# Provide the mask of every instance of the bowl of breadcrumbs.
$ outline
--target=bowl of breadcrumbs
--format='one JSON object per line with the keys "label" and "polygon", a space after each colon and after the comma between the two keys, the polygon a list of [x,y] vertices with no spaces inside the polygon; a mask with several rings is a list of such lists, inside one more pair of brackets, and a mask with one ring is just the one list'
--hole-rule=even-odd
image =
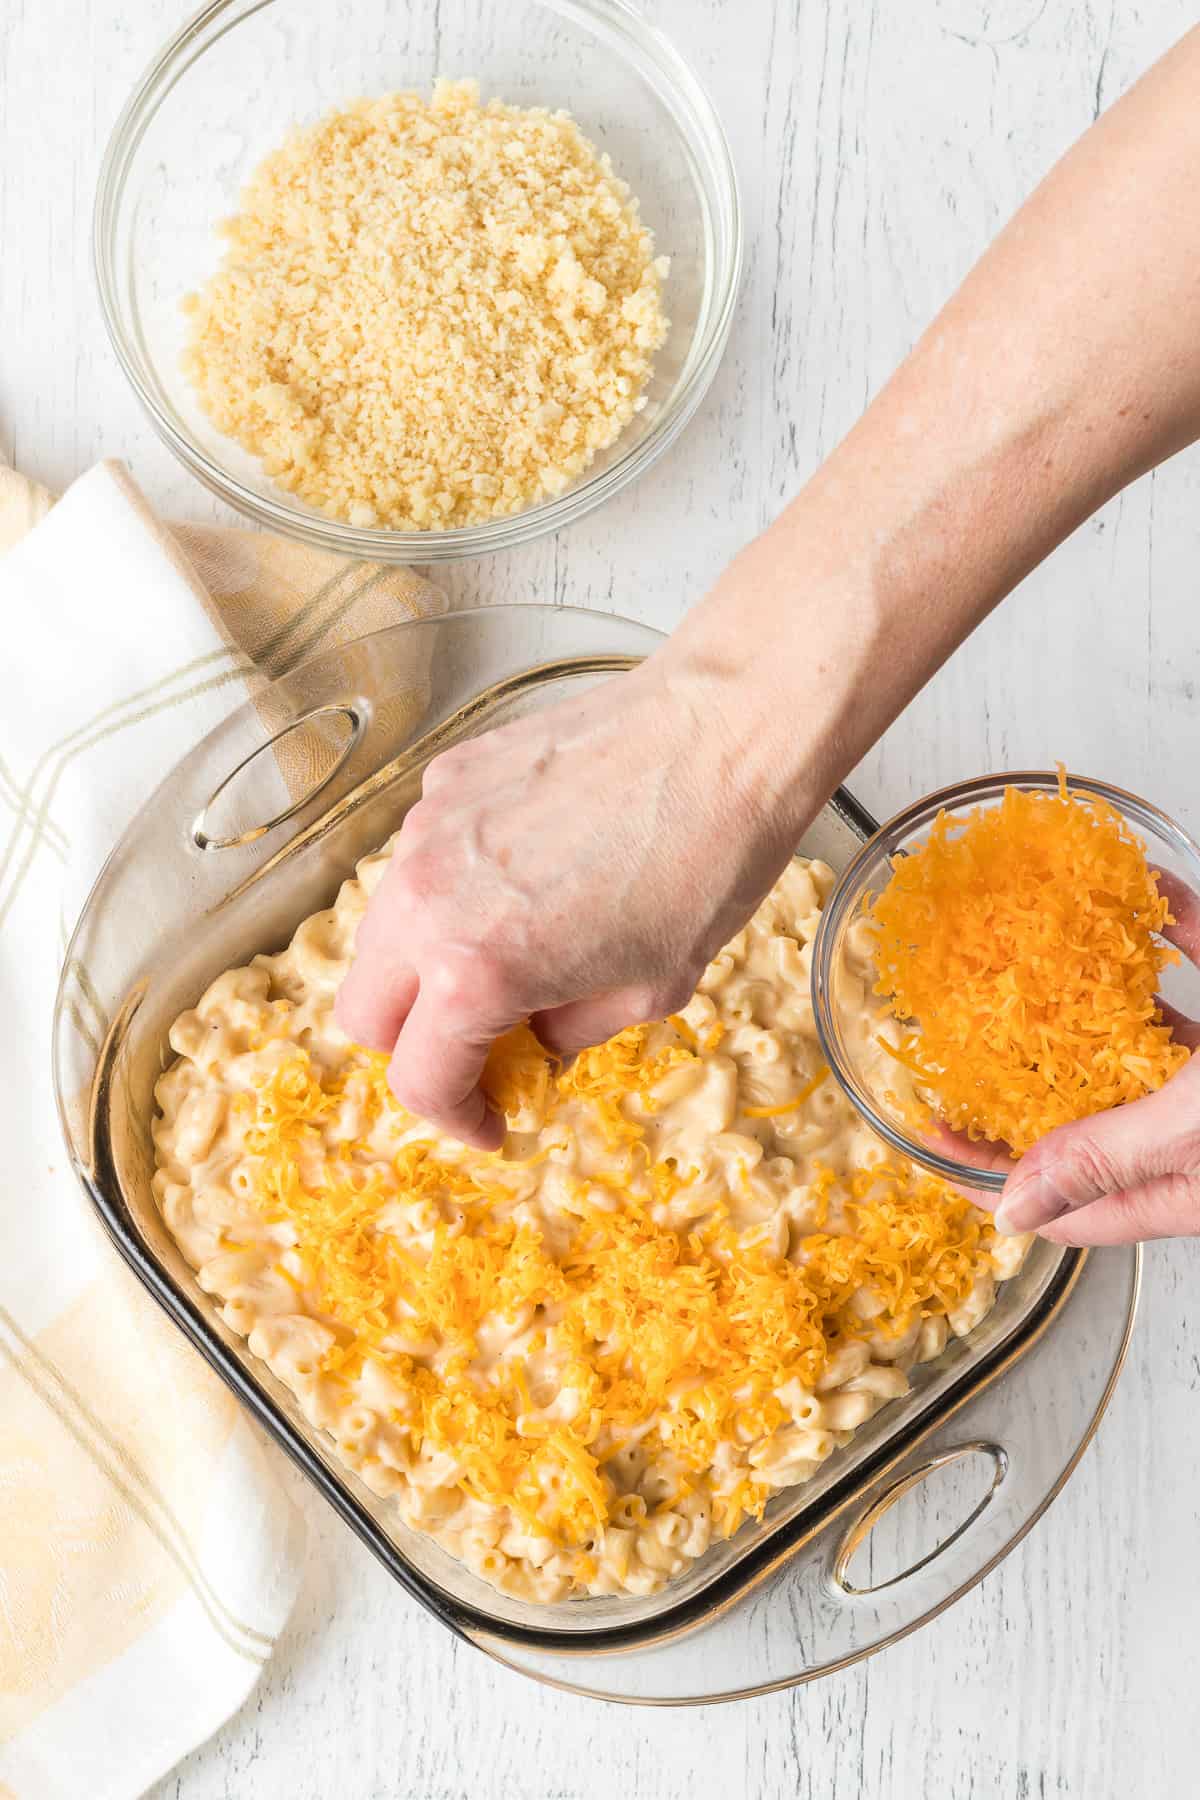
{"label": "bowl of breadcrumbs", "polygon": [[95,256],[105,316],[122,364],[167,443],[214,492],[261,523],[330,550],[389,561],[481,554],[560,528],[627,485],[671,444],[703,397],[728,335],[740,267],[740,214],[729,151],[712,107],[668,41],[615,0],[442,0],[440,9],[357,0],[351,21],[333,21],[318,0],[231,1],[210,8],[164,50],[119,121],[102,170],[96,213]]}

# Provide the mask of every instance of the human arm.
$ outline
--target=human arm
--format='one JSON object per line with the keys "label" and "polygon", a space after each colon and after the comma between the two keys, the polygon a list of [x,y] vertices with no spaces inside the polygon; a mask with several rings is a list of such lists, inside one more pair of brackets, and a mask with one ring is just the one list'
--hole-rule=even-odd
{"label": "human arm", "polygon": [[635,1020],[670,1011],[688,994],[705,962],[752,911],[825,798],[952,651],[1015,584],[1114,491],[1200,434],[1200,108],[1200,32],[1193,32],[1080,141],[1010,224],[862,419],[775,524],[744,551],[666,645],[637,672],[436,760],[365,920],[337,1014],[350,1035],[393,1053],[389,1078],[403,1103],[481,1146],[500,1141],[478,1080],[490,1041],[528,1015],[549,1047],[568,1053]]}

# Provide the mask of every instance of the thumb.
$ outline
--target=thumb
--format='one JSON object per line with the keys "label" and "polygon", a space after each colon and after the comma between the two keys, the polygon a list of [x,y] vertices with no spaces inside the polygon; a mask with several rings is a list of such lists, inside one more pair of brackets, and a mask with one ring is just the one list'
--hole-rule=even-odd
{"label": "thumb", "polygon": [[1162,1238],[1200,1235],[1200,1173],[1190,1175],[1176,1172],[1156,1177],[1138,1185],[1127,1187],[1063,1215],[1057,1222],[1042,1229],[1041,1236],[1049,1242],[1085,1247],[1124,1245]]}
{"label": "thumb", "polygon": [[[1006,1235],[1039,1230],[1102,1198],[1149,1189],[1165,1177],[1200,1175],[1200,1055],[1193,1055],[1192,1060],[1158,1091],[1138,1101],[1055,1129],[1028,1152],[1006,1184],[995,1217],[998,1231]],[[1168,1182],[1168,1191],[1178,1191],[1178,1183]]]}

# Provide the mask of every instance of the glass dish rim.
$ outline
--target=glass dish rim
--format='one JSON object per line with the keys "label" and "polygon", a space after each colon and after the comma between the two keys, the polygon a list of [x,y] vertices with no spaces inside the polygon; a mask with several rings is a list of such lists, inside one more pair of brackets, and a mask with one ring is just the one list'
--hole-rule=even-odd
{"label": "glass dish rim", "polygon": [[[305,1435],[282,1413],[240,1356],[223,1343],[202,1310],[178,1285],[143,1238],[119,1178],[104,1179],[109,1162],[96,1127],[102,1099],[101,1074],[112,1062],[108,1046],[91,1078],[92,1108],[84,1161],[76,1155],[76,1135],[67,1122],[57,1054],[59,1025],[56,1020],[55,1085],[73,1166],[116,1247],[147,1289],[260,1422],[412,1597],[457,1633],[477,1644],[481,1635],[531,1649],[549,1649],[578,1658],[642,1650],[711,1623],[851,1505],[862,1489],[933,1431],[985,1383],[1011,1365],[1049,1327],[1083,1262],[1079,1252],[1066,1256],[1041,1297],[1001,1340],[956,1377],[941,1400],[900,1421],[862,1463],[848,1469],[822,1501],[819,1517],[799,1513],[694,1594],[675,1601],[649,1619],[571,1631],[505,1620],[450,1592],[416,1565],[371,1519],[349,1485],[327,1466]],[[542,606],[479,608],[387,627],[375,637],[469,627],[472,618],[536,611],[561,622],[564,612],[579,613],[594,627],[598,617],[593,610]],[[842,789],[828,806],[861,840],[871,835],[875,821]],[[508,680],[532,682],[565,667],[562,657],[539,655]],[[136,981],[116,1010],[112,1036],[119,1032],[141,994]],[[108,869],[107,863],[82,912],[78,932],[91,917]],[[661,635],[636,622],[602,615],[656,642]],[[635,666],[641,655],[602,658],[606,668]],[[232,720],[260,709],[262,693],[229,716]],[[583,669],[595,667],[595,653],[566,659]],[[206,738],[165,779],[168,784],[204,746]],[[154,795],[128,828],[132,832],[155,806]],[[311,660],[334,662],[349,646],[342,646]],[[208,735],[215,738],[231,724],[229,718]],[[296,680],[296,671],[276,686]]]}
{"label": "glass dish rim", "polygon": [[[975,1167],[939,1153],[907,1134],[880,1111],[842,1053],[832,1003],[834,949],[841,927],[858,908],[863,894],[863,872],[880,855],[889,860],[908,833],[934,821],[941,811],[954,812],[975,801],[999,798],[1006,787],[1017,786],[1028,792],[1058,792],[1059,771],[1028,769],[975,777],[943,787],[915,801],[880,826],[842,872],[823,911],[814,945],[812,987],[815,1021],[822,1052],[839,1086],[873,1131],[898,1152],[950,1182],[987,1194],[999,1194],[1008,1178],[1006,1172]],[[1069,788],[1098,796],[1114,807],[1129,823],[1172,843],[1193,866],[1200,880],[1200,844],[1181,825],[1155,804],[1115,784],[1068,772],[1063,776]]]}
{"label": "glass dish rim", "polygon": [[[260,525],[328,551],[370,561],[431,563],[489,554],[529,542],[575,522],[629,485],[658,461],[693,418],[719,366],[733,322],[744,264],[744,218],[736,169],[725,128],[705,88],[673,41],[642,16],[631,0],[536,0],[537,4],[600,23],[620,41],[632,66],[651,63],[665,76],[687,115],[692,131],[680,134],[694,163],[697,141],[706,148],[718,227],[707,269],[701,328],[693,338],[675,395],[643,439],[560,495],[507,518],[442,531],[418,532],[357,527],[305,511],[281,498],[260,494],[224,470],[175,424],[144,376],[124,319],[116,268],[116,230],[130,164],[149,124],[192,59],[178,67],[179,57],[233,6],[244,9],[193,54],[202,55],[210,42],[278,0],[210,0],[172,34],[140,75],[109,136],[97,180],[91,235],[92,266],[106,332],[122,371],[157,433],[176,457],[210,492]],[[723,234],[727,247],[720,263],[715,252]]]}

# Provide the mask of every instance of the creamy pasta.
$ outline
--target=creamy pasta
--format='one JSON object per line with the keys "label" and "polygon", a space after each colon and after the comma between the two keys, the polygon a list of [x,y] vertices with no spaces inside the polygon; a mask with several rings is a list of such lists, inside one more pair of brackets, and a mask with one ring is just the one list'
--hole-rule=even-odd
{"label": "creamy pasta", "polygon": [[[1029,1241],[994,1239],[987,1216],[880,1144],[820,1062],[809,991],[812,942],[833,872],[823,863],[795,858],[749,924],[710,964],[687,1008],[668,1022],[632,1029],[559,1069],[523,1027],[494,1051],[486,1079],[509,1124],[501,1152],[474,1152],[401,1109],[386,1088],[386,1060],[347,1041],[331,1013],[360,919],[387,862],[389,845],[361,864],[332,907],[302,922],[287,949],[221,975],[169,1033],[176,1059],[157,1083],[155,1193],[166,1223],[205,1290],[367,1486],[496,1587],[533,1601],[655,1591],[787,1487],[803,1482],[879,1408],[908,1391],[910,1370],[977,1326]],[[896,1028],[872,996],[865,945],[855,996],[866,1054],[887,1058]]]}

